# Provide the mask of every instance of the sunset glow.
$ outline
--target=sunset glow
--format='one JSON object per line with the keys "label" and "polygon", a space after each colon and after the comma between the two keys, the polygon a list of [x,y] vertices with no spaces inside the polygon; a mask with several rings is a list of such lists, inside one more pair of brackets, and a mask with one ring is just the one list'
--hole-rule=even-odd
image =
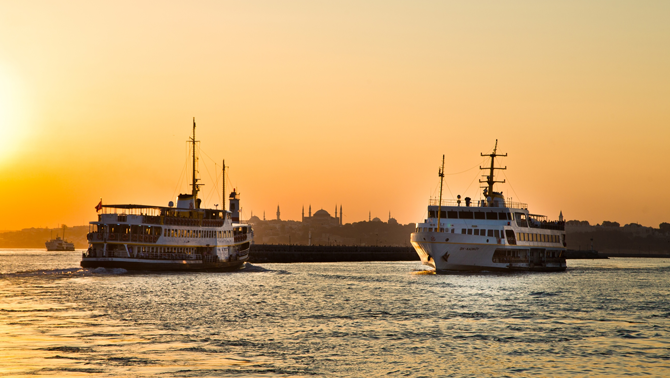
{"label": "sunset glow", "polygon": [[402,224],[422,220],[429,197],[438,195],[438,169],[443,153],[446,157],[445,198],[460,194],[479,199],[480,153],[489,153],[498,139],[500,152],[510,155],[499,163],[509,168],[501,174],[503,195],[529,204],[531,212],[599,223],[606,220],[655,226],[670,220],[670,201],[664,200],[662,189],[669,186],[667,145],[670,140],[670,27],[668,2],[489,2],[484,5],[465,2],[348,1],[327,3],[306,1],[198,2],[4,2],[0,7],[0,209],[0,230],[83,224],[94,219],[97,202],[164,205],[189,188],[182,174],[189,157],[186,143],[196,116],[205,206],[221,205],[221,160],[229,165],[227,191],[235,187],[242,193],[243,216],[274,217],[279,204],[283,219],[299,219],[302,206],[332,211],[342,204],[345,223],[392,215]]}

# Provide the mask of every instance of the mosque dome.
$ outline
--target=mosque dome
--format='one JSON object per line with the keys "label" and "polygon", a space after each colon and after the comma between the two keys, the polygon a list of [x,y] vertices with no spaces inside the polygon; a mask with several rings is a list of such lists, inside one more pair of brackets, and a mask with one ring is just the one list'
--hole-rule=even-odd
{"label": "mosque dome", "polygon": [[320,210],[319,210],[314,213],[314,217],[321,217],[326,218],[326,217],[330,218],[331,217],[329,213],[326,211],[322,209]]}
{"label": "mosque dome", "polygon": [[382,220],[380,218],[376,217],[372,219],[372,222],[382,222]]}

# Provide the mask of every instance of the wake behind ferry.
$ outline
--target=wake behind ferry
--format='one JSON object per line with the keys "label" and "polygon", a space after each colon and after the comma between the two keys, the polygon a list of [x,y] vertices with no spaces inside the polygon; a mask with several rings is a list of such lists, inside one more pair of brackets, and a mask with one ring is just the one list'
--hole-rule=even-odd
{"label": "wake behind ferry", "polygon": [[546,216],[530,214],[527,205],[522,203],[506,202],[501,192],[494,192],[494,184],[506,181],[494,181],[494,170],[506,168],[495,167],[495,158],[508,156],[497,153],[497,140],[492,154],[480,154],[491,158],[490,167],[479,168],[490,171],[485,181],[479,181],[488,185],[483,190],[484,199],[476,202],[467,197],[462,202],[459,194],[456,200],[442,200],[442,187],[444,175],[444,158],[439,172],[440,182],[440,198],[429,202],[426,219],[417,225],[415,232],[411,234],[411,242],[423,264],[435,268],[436,272],[457,271],[566,271],[565,250],[566,245],[563,219],[561,214],[558,221],[548,221]]}
{"label": "wake behind ferry", "polygon": [[90,222],[91,228],[88,234],[89,247],[82,257],[81,266],[88,268],[122,268],[130,270],[162,270],[166,271],[193,270],[222,271],[240,269],[248,259],[250,246],[253,239],[253,232],[250,225],[239,223],[239,194],[234,190],[229,196],[230,210],[206,209],[200,207],[202,200],[198,198],[199,186],[196,171],[196,146],[195,133],[196,123],[193,119],[193,136],[188,140],[192,143],[193,159],[192,193],[178,195],[176,208],[171,201],[167,207],[129,204],[113,205],[102,205],[102,200],[96,207],[96,211],[102,211],[97,221]]}

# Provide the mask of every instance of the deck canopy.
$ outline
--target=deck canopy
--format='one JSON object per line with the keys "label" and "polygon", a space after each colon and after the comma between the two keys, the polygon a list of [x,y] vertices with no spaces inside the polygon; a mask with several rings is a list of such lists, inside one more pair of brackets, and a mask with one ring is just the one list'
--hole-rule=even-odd
{"label": "deck canopy", "polygon": [[173,207],[156,206],[132,204],[111,204],[109,205],[102,205],[102,209],[101,214],[137,215],[158,216],[174,216],[174,212],[197,212],[204,213],[203,219],[219,219],[223,217],[223,213],[231,213],[224,210],[204,209],[191,210],[177,209]]}

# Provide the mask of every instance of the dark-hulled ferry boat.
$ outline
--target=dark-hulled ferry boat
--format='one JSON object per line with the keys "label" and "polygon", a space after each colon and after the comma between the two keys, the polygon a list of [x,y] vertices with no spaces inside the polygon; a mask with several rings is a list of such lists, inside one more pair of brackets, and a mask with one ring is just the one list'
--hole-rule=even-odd
{"label": "dark-hulled ferry boat", "polygon": [[129,204],[121,205],[102,205],[102,201],[95,209],[102,212],[96,222],[90,222],[91,228],[88,234],[89,248],[83,253],[81,266],[87,268],[121,268],[129,270],[192,271],[198,270],[215,271],[235,270],[241,268],[248,259],[250,246],[253,239],[253,232],[250,225],[239,223],[239,194],[234,190],[229,196],[230,210],[206,209],[200,207],[201,201],[198,197],[199,187],[196,170],[195,118],[193,124],[193,137],[188,141],[192,143],[193,157],[192,194],[179,194],[176,208],[171,201],[168,207]]}

